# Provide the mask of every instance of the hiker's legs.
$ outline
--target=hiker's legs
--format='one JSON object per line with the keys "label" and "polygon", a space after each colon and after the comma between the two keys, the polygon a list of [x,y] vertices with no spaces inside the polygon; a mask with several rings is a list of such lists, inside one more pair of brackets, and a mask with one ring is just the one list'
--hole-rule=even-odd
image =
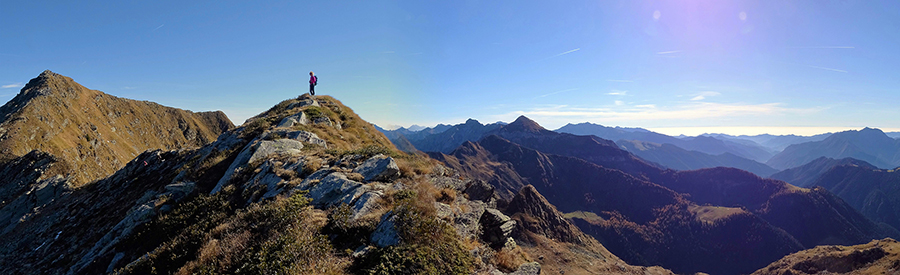
{"label": "hiker's legs", "polygon": [[309,88],[310,95],[315,95],[315,93],[314,89],[315,85],[311,84],[310,85],[310,90]]}

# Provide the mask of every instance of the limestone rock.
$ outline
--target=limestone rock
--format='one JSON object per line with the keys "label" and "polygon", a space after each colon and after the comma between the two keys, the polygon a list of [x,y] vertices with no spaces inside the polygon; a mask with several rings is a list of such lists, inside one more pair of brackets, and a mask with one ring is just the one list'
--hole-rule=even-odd
{"label": "limestone rock", "polygon": [[299,108],[309,106],[313,106],[320,107],[320,104],[311,96],[307,94],[304,94],[299,97],[297,101],[288,105],[287,109]]}
{"label": "limestone rock", "polygon": [[310,122],[307,116],[304,112],[299,112],[299,113],[286,117],[279,122],[276,127],[281,128],[287,128],[292,127],[296,125],[306,125],[310,123]]}
{"label": "limestone rock", "polygon": [[374,244],[379,247],[384,247],[398,244],[400,241],[400,237],[395,227],[396,217],[392,212],[389,212],[384,214],[375,231],[370,235],[370,241]]}
{"label": "limestone rock", "polygon": [[351,192],[360,187],[362,183],[347,179],[346,175],[340,172],[336,172],[330,174],[311,187],[307,196],[312,200],[311,204],[319,206],[330,206],[345,201],[352,202],[354,194]]}
{"label": "limestone rock", "polygon": [[279,139],[277,140],[264,140],[260,142],[257,148],[251,156],[248,163],[252,163],[257,160],[261,159],[274,154],[300,154],[303,147],[302,143],[296,140],[288,139]]}
{"label": "limestone rock", "polygon": [[306,131],[293,131],[286,129],[275,129],[277,130],[270,131],[263,135],[263,139],[277,139],[273,137],[281,137],[298,141],[309,144],[313,144],[321,146],[327,148],[327,144],[326,141],[320,138],[314,133]]}
{"label": "limestone rock", "polygon": [[374,156],[367,160],[361,165],[354,169],[353,172],[358,173],[363,175],[366,182],[375,181],[391,182],[397,179],[400,175],[399,168],[393,158],[380,154],[375,156]]}

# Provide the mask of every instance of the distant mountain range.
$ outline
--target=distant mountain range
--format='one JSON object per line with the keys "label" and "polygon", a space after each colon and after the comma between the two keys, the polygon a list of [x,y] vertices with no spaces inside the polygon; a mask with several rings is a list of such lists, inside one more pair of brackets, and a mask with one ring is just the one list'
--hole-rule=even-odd
{"label": "distant mountain range", "polygon": [[822,141],[833,133],[824,133],[811,136],[785,135],[775,135],[765,134],[752,136],[744,135],[735,136],[724,134],[703,134],[700,136],[707,136],[725,140],[731,140],[735,142],[745,142],[750,141],[767,148],[772,152],[780,152],[790,145],[814,141]]}
{"label": "distant mountain range", "polygon": [[800,187],[810,187],[824,174],[836,166],[849,165],[853,165],[863,167],[870,169],[876,169],[878,168],[864,161],[851,158],[836,159],[825,157],[820,157],[804,165],[784,170],[781,171],[770,176],[770,178],[781,180]]}
{"label": "distant mountain range", "polygon": [[833,134],[823,140],[790,145],[783,151],[772,157],[766,164],[777,169],[785,169],[800,166],[810,162],[820,157],[826,157],[838,159],[849,157],[865,161],[879,168],[890,169],[900,166],[900,140],[891,138],[879,129],[865,128],[859,131],[853,130]]}
{"label": "distant mountain range", "polygon": [[689,151],[671,144],[662,144],[633,140],[620,140],[616,142],[620,147],[648,161],[655,162],[672,169],[681,170],[694,170],[703,168],[722,167],[733,167],[751,172],[762,177],[766,177],[779,171],[762,163],[741,157],[728,152],[717,155],[712,155],[696,151]]}
{"label": "distant mountain range", "polygon": [[579,124],[568,124],[556,130],[558,132],[569,133],[579,135],[594,135],[602,138],[616,141],[621,140],[634,140],[662,144],[672,144],[688,151],[697,151],[712,155],[719,155],[724,153],[728,153],[759,162],[764,162],[775,153],[753,142],[737,142],[705,136],[678,138],[662,134],[639,128],[631,128],[609,127],[601,125],[589,123],[581,123]]}
{"label": "distant mountain range", "polygon": [[467,176],[486,180],[496,187],[501,197],[510,197],[521,186],[532,185],[563,212],[568,212],[582,230],[598,239],[615,254],[633,264],[651,265],[658,264],[680,273],[703,271],[718,274],[748,273],[763,266],[768,259],[779,258],[787,253],[821,244],[855,244],[882,237],[900,235],[894,228],[879,226],[824,189],[802,189],[777,180],[767,180],[737,169],[727,168],[713,168],[690,171],[665,170],[634,156],[606,139],[548,131],[525,117],[520,117],[514,122],[490,132],[478,142],[468,142],[450,154],[432,153],[432,157],[443,162]]}

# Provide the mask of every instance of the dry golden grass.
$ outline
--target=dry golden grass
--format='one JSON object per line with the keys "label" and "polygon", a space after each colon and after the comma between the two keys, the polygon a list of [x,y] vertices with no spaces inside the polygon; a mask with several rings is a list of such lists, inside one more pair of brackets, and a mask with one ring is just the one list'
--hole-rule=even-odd
{"label": "dry golden grass", "polygon": [[507,272],[513,272],[521,265],[532,261],[530,255],[517,246],[513,249],[505,248],[502,249],[495,254],[494,260],[493,264],[502,271]]}
{"label": "dry golden grass", "polygon": [[29,88],[29,94],[35,94],[40,88],[49,88],[40,96],[33,98],[2,124],[7,138],[0,142],[0,151],[8,151],[14,155],[21,156],[33,150],[41,150],[63,159],[69,163],[73,172],[75,185],[80,186],[94,180],[110,175],[145,150],[156,149],[170,150],[197,147],[215,140],[223,130],[220,123],[231,124],[221,112],[196,113],[180,109],[167,107],[151,102],[120,98],[86,88],[67,77],[54,74],[39,86]]}

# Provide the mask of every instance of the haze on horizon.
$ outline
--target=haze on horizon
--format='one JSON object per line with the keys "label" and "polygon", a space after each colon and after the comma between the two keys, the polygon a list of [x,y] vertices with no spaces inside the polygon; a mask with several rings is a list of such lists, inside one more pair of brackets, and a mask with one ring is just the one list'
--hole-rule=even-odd
{"label": "haze on horizon", "polygon": [[321,79],[318,92],[336,97],[367,120],[380,126],[458,124],[472,117],[484,123],[513,120],[523,114],[552,130],[569,123],[591,122],[608,126],[640,127],[672,135],[714,132],[733,134],[812,134],[870,127],[891,131],[900,130],[900,92],[900,53],[895,49],[900,42],[900,2],[811,1],[619,1],[476,1],[441,3],[411,1],[298,3],[290,2],[242,3],[160,1],[149,3],[70,3],[0,2],[0,101],[9,101],[28,80],[46,69],[69,76],[85,86],[117,96],[150,101],[195,111],[222,110],[237,124],[283,100],[306,92],[307,73],[314,70]]}

